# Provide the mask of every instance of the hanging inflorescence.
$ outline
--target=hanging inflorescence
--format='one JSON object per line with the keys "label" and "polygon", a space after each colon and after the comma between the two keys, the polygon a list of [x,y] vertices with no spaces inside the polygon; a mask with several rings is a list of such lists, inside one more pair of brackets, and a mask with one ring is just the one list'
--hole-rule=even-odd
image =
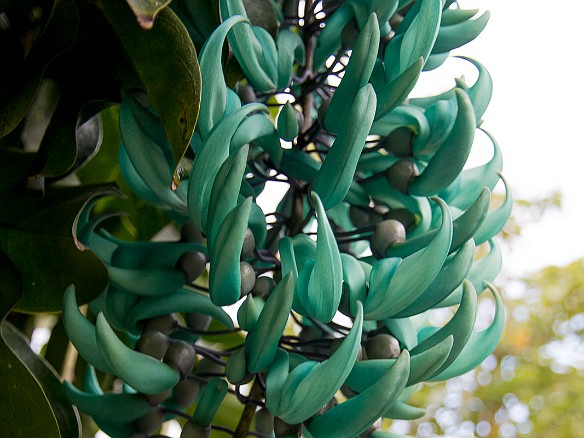
{"label": "hanging inflorescence", "polygon": [[[421,72],[438,68],[448,57],[449,52],[475,38],[485,26],[489,15],[461,9],[451,0],[368,0],[284,2],[220,0],[221,25],[209,31],[192,2],[176,1],[170,5],[196,44],[204,44],[199,57],[203,85],[200,112],[190,151],[181,162],[183,180],[173,191],[174,157],[158,117],[143,93],[125,90],[119,112],[121,142],[118,161],[128,186],[144,200],[166,211],[181,229],[180,242],[125,242],[106,232],[101,225],[112,213],[93,213],[98,197],[88,200],[73,226],[77,245],[96,254],[108,269],[109,286],[88,308],[97,317],[95,325],[79,311],[73,286],[65,292],[63,321],[70,339],[89,366],[80,389],[65,382],[67,397],[112,437],[155,434],[165,419],[188,417],[181,438],[207,436],[212,428],[239,435],[336,437],[391,436],[372,425],[380,418],[415,419],[425,411],[406,403],[420,382],[444,380],[470,371],[492,353],[501,334],[504,315],[500,296],[491,284],[501,268],[501,255],[494,238],[510,216],[511,196],[501,175],[503,158],[491,135],[492,158],[480,167],[464,168],[491,96],[491,77],[478,61],[462,58],[478,70],[478,80],[470,87],[460,78],[452,89],[434,97],[407,99]],[[497,303],[493,321],[486,330],[474,332],[478,295],[487,289]],[[245,406],[234,430],[214,418],[223,401],[235,397]],[[274,212],[265,212],[257,203],[258,195],[276,183],[288,188]],[[420,313],[457,305],[450,320],[442,327],[421,326]],[[115,376],[124,384],[121,392],[103,394],[95,370]],[[502,204],[491,207],[491,192],[501,179],[506,188]],[[237,325],[222,307],[238,303]]]}

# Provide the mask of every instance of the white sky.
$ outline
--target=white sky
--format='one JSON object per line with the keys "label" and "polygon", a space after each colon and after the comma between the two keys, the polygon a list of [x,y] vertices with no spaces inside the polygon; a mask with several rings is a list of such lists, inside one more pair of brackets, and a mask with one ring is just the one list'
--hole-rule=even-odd
{"label": "white sky", "polygon": [[[539,0],[459,0],[459,5],[464,8],[488,9],[492,15],[484,32],[474,41],[452,53],[475,58],[488,69],[493,78],[494,86],[493,98],[483,118],[483,126],[497,139],[504,156],[504,174],[511,186],[515,199],[538,199],[558,190],[564,195],[562,211],[550,210],[538,221],[523,226],[523,236],[515,241],[511,250],[504,248],[504,270],[512,276],[525,274],[550,265],[563,265],[584,256],[584,184],[584,141],[578,129],[584,125],[584,80],[580,57],[584,49],[584,1],[566,0],[552,4]],[[416,94],[431,95],[455,85],[452,79],[464,73],[470,85],[474,80],[475,69],[461,70],[468,62],[451,60],[435,71],[423,74]],[[490,158],[479,156],[472,165],[478,165]]]}
{"label": "white sky", "polygon": [[521,274],[550,265],[562,265],[584,256],[584,141],[579,129],[584,125],[584,81],[581,58],[584,47],[584,1],[564,0],[553,4],[539,0],[459,0],[460,7],[489,9],[491,16],[487,29],[475,40],[456,52],[476,59],[487,68],[493,77],[494,91],[491,103],[483,118],[483,126],[497,139],[504,156],[504,175],[511,185],[515,199],[531,199],[545,196],[558,189],[563,193],[563,207],[561,211],[549,211],[539,222],[524,226],[523,237],[515,242],[511,251],[505,251],[504,268],[509,274]]}

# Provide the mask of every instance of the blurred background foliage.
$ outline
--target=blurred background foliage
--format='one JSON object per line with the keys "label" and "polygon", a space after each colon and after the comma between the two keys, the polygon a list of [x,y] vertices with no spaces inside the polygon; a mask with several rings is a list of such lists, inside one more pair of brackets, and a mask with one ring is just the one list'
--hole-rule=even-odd
{"label": "blurred background foliage", "polygon": [[[391,431],[417,437],[493,437],[511,438],[522,436],[537,438],[550,437],[584,437],[584,341],[584,259],[579,259],[566,266],[550,266],[526,276],[517,278],[504,274],[496,281],[504,295],[507,312],[506,326],[498,348],[483,364],[473,371],[445,383],[427,384],[410,400],[415,406],[427,406],[427,415],[415,421],[398,420],[389,425]],[[561,194],[553,193],[546,197],[532,201],[516,200],[514,214],[504,230],[505,244],[511,252],[514,244],[521,236],[521,230],[553,208],[561,208]],[[489,323],[486,319],[492,312],[485,308],[485,301],[479,310],[484,316],[482,325]]]}

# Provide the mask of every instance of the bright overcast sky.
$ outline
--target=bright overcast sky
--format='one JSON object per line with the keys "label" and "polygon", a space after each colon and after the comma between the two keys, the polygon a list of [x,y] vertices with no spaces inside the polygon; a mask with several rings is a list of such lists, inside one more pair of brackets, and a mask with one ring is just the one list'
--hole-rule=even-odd
{"label": "bright overcast sky", "polygon": [[[584,256],[584,144],[579,128],[584,126],[584,79],[580,61],[584,48],[584,28],[581,22],[584,16],[584,0],[565,0],[552,4],[538,0],[458,0],[460,7],[466,9],[476,8],[491,11],[491,17],[486,29],[477,39],[452,53],[468,56],[481,62],[491,73],[494,83],[493,98],[483,118],[483,127],[497,139],[504,156],[504,175],[510,184],[515,199],[536,200],[559,190],[563,196],[563,207],[561,211],[551,210],[540,220],[523,226],[522,237],[514,242],[510,251],[504,248],[504,270],[512,276],[525,274],[550,265],[563,265]],[[454,86],[454,78],[464,73],[470,86],[476,78],[476,70],[466,62],[453,59],[437,70],[423,74],[415,94],[430,95]],[[472,165],[480,165],[491,157],[471,156]],[[475,149],[491,152],[490,146]],[[275,206],[274,200],[262,199]],[[263,197],[274,197],[273,191]]]}
{"label": "bright overcast sky", "polygon": [[581,59],[584,47],[584,1],[568,0],[551,3],[538,0],[458,0],[462,8],[482,8],[491,11],[491,17],[486,29],[475,41],[461,48],[457,53],[476,58],[490,71],[494,82],[494,94],[490,105],[483,118],[483,125],[498,141],[504,156],[504,174],[512,187],[515,198],[532,199],[545,196],[558,189],[563,193],[563,207],[561,211],[549,211],[539,222],[524,227],[524,235],[505,256],[506,271],[510,273],[525,273],[551,264],[562,265],[584,256],[584,141],[579,129],[584,126],[584,81]]}

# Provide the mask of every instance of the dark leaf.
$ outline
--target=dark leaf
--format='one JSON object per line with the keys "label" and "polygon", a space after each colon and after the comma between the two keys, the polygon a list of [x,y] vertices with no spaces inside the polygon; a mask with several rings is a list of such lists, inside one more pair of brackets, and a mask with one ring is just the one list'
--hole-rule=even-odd
{"label": "dark leaf", "polygon": [[[129,7],[121,2],[109,0],[101,2],[100,6],[114,30],[126,53],[139,76],[155,108],[159,114],[167,136],[172,148],[176,167],[189,146],[199,112],[201,85],[201,78],[196,51],[186,29],[172,10],[165,8],[159,14],[154,27],[150,30],[144,30],[137,23]],[[178,183],[178,177],[175,171],[175,182]]]}
{"label": "dark leaf", "polygon": [[10,84],[4,84],[4,89],[0,91],[3,103],[0,107],[0,138],[13,130],[25,116],[36,93],[47,66],[52,59],[70,47],[73,42],[77,32],[79,16],[74,0],[56,0],[46,23],[32,48],[26,57],[23,65],[22,74],[18,75],[18,83]]}
{"label": "dark leaf", "polygon": [[85,186],[55,189],[48,189],[45,198],[38,200],[23,197],[8,208],[4,208],[0,217],[0,250],[4,251],[16,266],[23,279],[24,295],[14,309],[25,312],[58,312],[61,307],[61,297],[66,287],[72,283],[76,284],[80,293],[79,299],[83,304],[101,293],[107,282],[107,273],[99,260],[90,252],[79,253],[74,243],[71,228],[76,214],[88,198],[97,193],[112,193],[113,185],[105,185]]}
{"label": "dark leaf", "polygon": [[46,360],[34,353],[29,346],[29,340],[13,326],[7,322],[3,322],[1,329],[2,339],[14,354],[22,363],[32,375],[41,387],[44,393],[59,427],[61,437],[76,438],[79,436],[79,419],[77,413],[67,399],[61,385],[60,379],[57,373]]}
{"label": "dark leaf", "polygon": [[242,0],[248,17],[252,24],[263,28],[270,33],[271,36],[275,39],[278,32],[279,25],[273,5],[270,0]]}

